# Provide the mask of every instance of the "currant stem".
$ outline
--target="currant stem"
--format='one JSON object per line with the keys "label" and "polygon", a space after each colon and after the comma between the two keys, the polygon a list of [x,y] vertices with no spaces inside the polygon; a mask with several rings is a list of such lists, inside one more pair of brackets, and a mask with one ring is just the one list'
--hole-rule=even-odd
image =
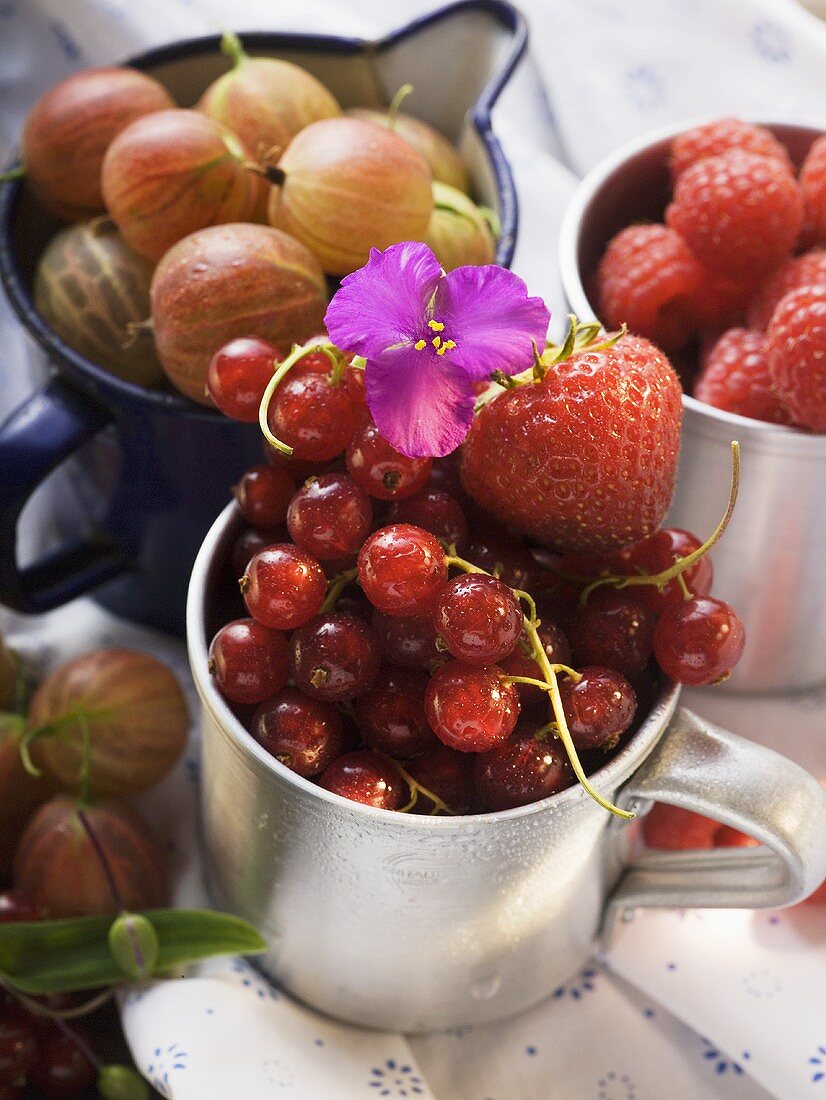
{"label": "currant stem", "polygon": [[657,574],[639,574],[627,576],[607,575],[596,579],[587,586],[580,595],[580,604],[584,604],[593,590],[607,583],[619,589],[637,585],[654,585],[661,590],[667,583],[677,578],[708,552],[724,533],[732,516],[738,495],[740,482],[740,446],[738,441],[731,441],[731,455],[732,465],[729,498],[725,512],[711,536],[700,547],[683,557],[679,557],[671,567]]}
{"label": "currant stem", "polygon": [[26,1010],[34,1015],[55,1021],[76,1019],[95,1011],[107,1003],[112,997],[114,993],[114,988],[105,989],[88,1000],[72,1008],[60,1010],[50,1008],[37,1000],[11,987],[0,981],[0,986],[8,991]]}
{"label": "currant stem", "polygon": [[411,793],[411,797],[407,804],[401,808],[398,812],[409,812],[417,802],[420,795],[424,795],[434,803],[434,809],[430,812],[431,816],[440,811],[450,816],[459,816],[448,805],[433,792],[421,784],[396,760],[386,757],[400,773],[409,786]]}
{"label": "currant stem", "polygon": [[267,441],[278,451],[288,456],[293,453],[293,448],[277,439],[271,431],[268,424],[267,417],[269,405],[277,386],[293,366],[305,356],[313,352],[320,351],[327,352],[327,348],[335,348],[331,341],[317,341],[311,344],[294,347],[291,352],[279,365],[268,383],[261,400],[259,408],[259,427]]}
{"label": "currant stem", "polygon": [[[505,677],[515,682],[522,680],[539,687],[549,694],[553,718],[558,730],[557,734],[562,742],[579,783],[590,797],[605,809],[626,820],[632,820],[636,815],[632,812],[621,809],[600,795],[590,783],[579,760],[577,751],[568,729],[557,680],[557,672],[562,672],[579,680],[582,675],[567,666],[551,663],[545,651],[538,633],[539,624],[533,599],[526,593],[519,590],[513,590],[518,597],[527,598],[532,609],[532,616],[523,615],[523,628],[530,644],[533,657],[545,677],[545,682],[529,678]],[[446,564],[455,566],[469,573],[486,573],[486,571],[459,557],[453,552],[446,556]]]}
{"label": "currant stem", "polygon": [[332,579],[329,583],[327,594],[318,613],[323,614],[331,611],[335,608],[337,601],[345,587],[357,578],[358,574],[358,569],[354,568],[343,572]]}
{"label": "currant stem", "polygon": [[233,32],[225,31],[222,36],[220,46],[221,52],[225,55],[233,62],[233,67],[237,66],[242,62],[247,59],[247,55],[245,51],[238,35]]}

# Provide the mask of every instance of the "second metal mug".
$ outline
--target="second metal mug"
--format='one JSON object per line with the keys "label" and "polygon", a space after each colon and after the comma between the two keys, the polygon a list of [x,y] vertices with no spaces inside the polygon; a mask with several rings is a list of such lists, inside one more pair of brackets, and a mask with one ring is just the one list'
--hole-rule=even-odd
{"label": "second metal mug", "polygon": [[[826,586],[822,577],[826,558],[826,436],[728,414],[685,395],[678,480],[668,524],[690,530],[703,539],[712,532],[724,510],[728,493],[731,440],[741,442],[742,483],[734,516],[723,540],[711,551],[715,574],[714,594],[734,605],[746,628],[746,649],[730,683],[734,691],[778,691],[808,688],[826,682]],[[582,319],[593,319],[596,308],[586,291],[606,244],[619,229],[638,221],[661,220],[670,190],[668,160],[672,136],[694,125],[691,121],[631,141],[599,164],[583,179],[567,210],[560,237],[560,261],[564,293],[573,312]],[[809,126],[765,123],[787,147],[794,162],[799,163],[821,130]]]}

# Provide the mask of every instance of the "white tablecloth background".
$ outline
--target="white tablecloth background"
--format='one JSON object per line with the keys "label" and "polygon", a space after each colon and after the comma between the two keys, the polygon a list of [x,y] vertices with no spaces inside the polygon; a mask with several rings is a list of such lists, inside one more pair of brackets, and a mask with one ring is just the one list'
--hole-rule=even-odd
{"label": "white tablecloth background", "polygon": [[[163,1094],[181,1100],[292,1096],[300,1100],[421,1097],[443,1100],[647,1100],[713,1098],[804,1100],[826,1095],[826,908],[804,907],[778,914],[721,911],[642,913],[622,931],[605,959],[588,966],[541,1006],[509,1022],[413,1039],[343,1028],[292,1003],[238,959],[209,964],[193,978],[131,991],[123,1000],[123,1019],[137,1063]],[[734,112],[824,121],[826,27],[791,0],[527,0],[532,54],[497,109],[497,124],[514,167],[520,196],[521,232],[514,267],[562,318],[564,309],[556,273],[555,245],[561,213],[579,174],[625,139],[678,118]],[[12,151],[28,106],[45,87],[77,68],[117,60],[145,46],[220,29],[283,29],[372,34],[387,30],[431,5],[410,0],[388,5],[372,0],[232,0],[0,0],[0,154]],[[826,690],[793,697],[745,698],[723,691],[685,692],[686,703],[733,731],[781,750],[818,775],[826,775]],[[37,620],[0,611],[0,626],[15,645],[49,665],[111,641],[147,649],[170,661],[191,690],[181,643],[114,619],[85,599]],[[144,805],[166,836],[179,877],[181,902],[203,900],[194,831],[198,747],[194,740],[186,759]],[[4,304],[0,304],[0,416],[29,391],[24,369],[25,339]]]}

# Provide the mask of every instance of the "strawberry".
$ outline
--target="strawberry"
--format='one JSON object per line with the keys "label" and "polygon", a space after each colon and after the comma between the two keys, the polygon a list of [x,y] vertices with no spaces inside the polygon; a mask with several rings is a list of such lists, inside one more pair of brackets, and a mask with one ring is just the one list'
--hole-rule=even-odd
{"label": "strawberry", "polygon": [[582,351],[549,367],[543,379],[506,390],[480,409],[463,447],[460,469],[464,488],[482,507],[541,543],[566,551],[598,551],[622,546],[653,533],[660,524],[670,503],[675,479],[682,410],[680,383],[666,356],[645,339],[624,335],[609,347]]}
{"label": "strawberry", "polygon": [[667,850],[708,849],[714,846],[716,832],[721,828],[720,823],[707,817],[680,807],[664,803],[655,803],[651,810],[642,820],[642,835],[648,847]]}

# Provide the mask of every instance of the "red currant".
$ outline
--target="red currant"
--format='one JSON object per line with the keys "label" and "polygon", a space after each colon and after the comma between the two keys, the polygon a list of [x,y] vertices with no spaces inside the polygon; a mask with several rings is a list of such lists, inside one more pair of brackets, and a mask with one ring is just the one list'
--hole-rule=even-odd
{"label": "red currant", "polygon": [[290,641],[290,667],[293,678],[298,687],[312,697],[324,700],[347,700],[364,693],[372,684],[378,671],[380,658],[377,643],[368,624],[356,616],[335,612],[317,616],[294,632]]}
{"label": "red currant", "polygon": [[[56,1029],[40,1039],[38,1057],[30,1074],[31,1081],[39,1090],[38,1095],[46,1100],[74,1100],[90,1089],[97,1076],[97,1070],[77,1043],[67,1035]],[[72,1029],[87,1045],[91,1045],[89,1034],[73,1024]]]}
{"label": "red currant", "polygon": [[267,464],[250,468],[242,476],[233,491],[236,501],[245,520],[257,528],[271,529],[285,522],[288,507],[295,490],[295,484],[286,470],[282,467]]}
{"label": "red currant", "polygon": [[428,681],[426,676],[404,668],[383,668],[371,689],[356,701],[356,716],[365,742],[374,749],[394,757],[404,758],[414,756],[433,748],[439,744],[429,725],[424,710],[424,695]]}
{"label": "red currant", "polygon": [[426,487],[421,493],[393,505],[388,513],[387,522],[412,524],[430,532],[447,545],[456,547],[461,551],[468,541],[468,526],[462,508],[455,499],[445,492]]}
{"label": "red currant", "polygon": [[280,359],[278,349],[261,339],[241,337],[231,341],[216,352],[210,362],[207,375],[207,391],[216,405],[226,416],[239,421],[253,423],[258,420],[259,408],[265,390]]}
{"label": "red currant", "polygon": [[347,799],[381,809],[397,810],[408,801],[408,789],[401,775],[391,762],[378,754],[368,751],[356,751],[341,756],[326,769],[319,781],[320,786]]}
{"label": "red currant", "polygon": [[348,471],[357,483],[371,496],[383,500],[397,500],[415,495],[423,488],[428,479],[432,462],[431,458],[413,458],[400,454],[383,438],[373,421],[368,421],[360,426],[352,436],[346,451],[346,460]]}
{"label": "red currant", "polygon": [[652,655],[655,619],[654,615],[635,593],[602,586],[591,593],[585,606],[580,608],[567,629],[576,666],[597,665],[615,669],[631,679],[645,667]]}
{"label": "red currant", "polygon": [[279,527],[269,530],[264,530],[254,527],[249,527],[240,534],[233,545],[231,556],[233,575],[236,579],[244,574],[251,559],[257,552],[271,545],[288,541],[289,535],[285,527]]}
{"label": "red currant", "polygon": [[[474,790],[472,778],[473,755],[456,751],[438,742],[424,754],[406,763],[405,767],[411,777],[442,801],[449,809],[458,814],[465,813],[469,810],[474,798]],[[429,814],[435,806],[432,800],[420,793],[411,812],[419,814]]]}
{"label": "red currant", "polygon": [[301,625],[317,614],[324,600],[327,588],[325,575],[319,563],[303,550],[289,543],[270,545],[254,555],[239,583],[249,613],[264,626],[280,630],[291,630]]}
{"label": "red currant", "polygon": [[506,740],[475,758],[473,772],[475,788],[485,810],[496,811],[508,809],[532,803],[548,797],[571,785],[573,774],[564,751],[558,741],[536,736],[530,728],[524,729],[520,727]]}
{"label": "red currant", "polygon": [[444,551],[436,538],[422,529],[408,524],[396,524],[378,530],[366,540],[360,552],[358,562],[359,582],[371,603],[385,613],[399,616],[420,615],[431,611],[441,589],[447,581],[447,568]]}
{"label": "red currant", "polygon": [[348,364],[345,369],[344,384],[356,408],[360,414],[369,413],[367,406],[365,378],[365,369],[356,368]]}
{"label": "red currant", "polygon": [[269,406],[267,417],[270,430],[280,441],[292,447],[297,458],[315,462],[324,462],[342,453],[347,445],[356,426],[357,412],[345,385],[334,385],[328,375],[307,369],[294,368],[278,385]]}
{"label": "red currant", "polygon": [[660,667],[672,680],[694,686],[714,683],[726,678],[740,659],[745,645],[745,630],[734,609],[721,600],[706,595],[687,600],[667,609],[658,621],[654,635],[654,653]]}
{"label": "red currant", "polygon": [[372,508],[369,497],[352,478],[342,473],[333,472],[308,480],[292,499],[287,515],[287,523],[290,534],[295,543],[322,561],[355,555],[372,528]]}
{"label": "red currant", "polygon": [[213,638],[209,652],[209,670],[222,694],[232,702],[247,705],[254,705],[262,702],[283,688],[288,678],[288,644],[284,634],[266,627],[252,619],[239,619],[231,622],[222,627]]}
{"label": "red currant", "polygon": [[462,484],[457,463],[453,456],[447,456],[440,459],[434,459],[428,479],[426,488],[444,492],[457,501],[467,500]]}
{"label": "red currant", "polygon": [[492,576],[477,574],[466,574],[454,578],[442,588],[433,612],[434,626],[454,657],[469,664],[484,666],[494,664],[511,654],[519,642],[523,625],[523,612],[510,587]]}
{"label": "red currant", "polygon": [[425,695],[425,712],[431,727],[442,742],[451,748],[464,752],[484,752],[506,738],[512,732],[520,712],[519,697],[514,685],[502,681],[498,666],[476,667],[457,661],[451,661],[436,670],[429,683]]}
{"label": "red currant", "polygon": [[[678,557],[686,557],[701,546],[701,541],[685,530],[664,528],[649,537],[626,548],[626,564],[622,571],[630,575],[641,571],[651,575],[660,573],[672,567]],[[635,587],[636,595],[656,614],[661,614],[666,608],[680,603],[684,597],[680,583],[676,579],[667,583],[661,592],[653,584]],[[713,578],[713,568],[709,555],[705,554],[681,575],[693,596],[707,595],[711,590]]]}
{"label": "red currant", "polygon": [[317,777],[344,749],[344,734],[340,715],[332,705],[309,697],[298,689],[287,687],[259,707],[252,719],[250,731],[257,741],[272,755],[284,765],[305,778]]}
{"label": "red currant", "polygon": [[440,654],[437,647],[436,632],[430,615],[418,616],[404,616],[388,615],[375,608],[372,617],[373,629],[384,660],[392,665],[421,670],[428,670],[433,662],[439,659]]}
{"label": "red currant", "polygon": [[492,535],[488,535],[483,538],[474,538],[467,552],[467,560],[503,581],[509,587],[524,591],[532,591],[536,586],[538,571],[535,561],[526,548],[519,545],[515,540],[502,538]]}
{"label": "red currant", "polygon": [[581,678],[577,681],[567,677],[560,677],[559,688],[566,720],[573,741],[577,749],[587,750],[599,747],[610,748],[616,744],[619,738],[632,724],[636,710],[636,697],[632,686],[622,674],[611,669],[594,666],[581,669]]}

